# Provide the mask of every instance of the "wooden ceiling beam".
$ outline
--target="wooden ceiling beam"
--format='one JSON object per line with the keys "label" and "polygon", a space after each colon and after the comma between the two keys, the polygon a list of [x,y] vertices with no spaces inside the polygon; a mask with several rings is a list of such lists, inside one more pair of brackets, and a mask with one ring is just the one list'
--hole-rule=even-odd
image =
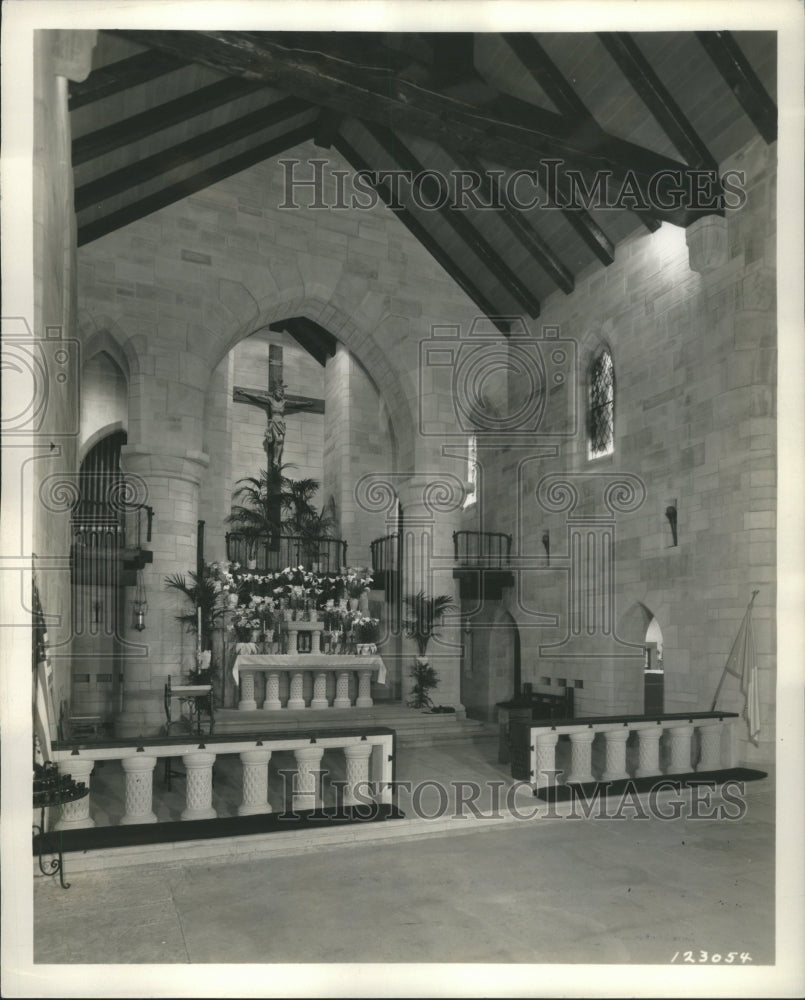
{"label": "wooden ceiling beam", "polygon": [[777,106],[761,82],[729,30],[713,32],[696,32],[696,36],[743,109],[767,144],[775,143],[777,136]]}
{"label": "wooden ceiling beam", "polygon": [[167,55],[161,52],[150,49],[95,69],[83,82],[70,81],[68,107],[71,111],[120,92],[140,85],[187,66],[188,62]]}
{"label": "wooden ceiling beam", "polygon": [[275,101],[267,107],[257,110],[148,157],[144,158],[78,187],[75,192],[75,211],[80,212],[134,188],[165,173],[178,168],[310,109],[309,105],[298,99],[289,97]]}
{"label": "wooden ceiling beam", "polygon": [[689,165],[708,169],[717,170],[717,163],[689,120],[651,66],[639,48],[633,36],[627,32],[599,32],[598,37],[619,68],[670,140]]}
{"label": "wooden ceiling beam", "polygon": [[328,109],[321,109],[315,122],[313,140],[316,146],[327,149],[332,147],[345,116]]}
{"label": "wooden ceiling beam", "polygon": [[[511,166],[531,168],[540,156],[561,160],[566,166],[610,171],[618,183],[631,178],[643,188],[659,170],[674,170],[684,177],[688,168],[684,164],[587,126],[579,131],[577,121],[501,94],[486,85],[484,100],[469,102],[444,94],[389,67],[379,68],[330,55],[326,50],[330,33],[317,34],[315,48],[293,49],[283,44],[283,33],[236,32],[126,31],[121,33],[138,42],[234,75],[258,80],[314,103],[383,126],[389,125]],[[654,215],[684,226],[705,213],[701,210],[653,205],[646,192],[645,199]]]}
{"label": "wooden ceiling beam", "polygon": [[[520,61],[561,113],[575,117],[579,123],[579,128],[589,127],[599,128],[592,114],[561,71],[551,59],[538,40],[532,34],[518,33],[504,33],[504,38]],[[646,212],[635,212],[642,224],[651,232],[657,231],[661,223]]]}
{"label": "wooden ceiling beam", "polygon": [[[446,203],[433,209],[468,247],[497,278],[520,305],[527,310],[529,316],[536,318],[540,311],[540,303],[531,291],[503,261],[500,255],[466,217],[464,213],[454,210]],[[425,167],[399,137],[389,130],[370,122],[362,122],[364,126],[380,146],[399,166],[415,175],[426,174]],[[422,180],[422,195],[437,205],[442,189],[432,171]]]}
{"label": "wooden ceiling beam", "polygon": [[227,78],[109,125],[77,138],[72,142],[72,162],[74,167],[106,154],[120,147],[125,146],[189,119],[206,113],[220,106],[263,89],[265,84],[253,81],[235,78]]}
{"label": "wooden ceiling beam", "polygon": [[84,225],[79,225],[77,241],[80,247],[122,227],[138,220],[226,178],[289,149],[311,138],[312,126],[306,123],[252,149],[199,172],[177,183]]}
{"label": "wooden ceiling beam", "polygon": [[[554,252],[548,244],[515,209],[507,206],[501,210],[495,211],[495,215],[530,254],[553,282],[567,294],[574,290],[574,276]],[[499,179],[491,176],[477,159],[467,154],[452,152],[451,156],[460,168],[473,172],[480,180],[478,191],[480,198],[488,204],[505,205],[501,195]]]}
{"label": "wooden ceiling beam", "polygon": [[327,358],[335,356],[337,341],[335,337],[319,324],[303,316],[290,318],[272,323],[268,328],[273,331],[286,332],[324,368]]}
{"label": "wooden ceiling beam", "polygon": [[502,316],[471,279],[446,252],[430,233],[411,212],[397,204],[388,185],[379,181],[376,176],[377,172],[372,170],[363,158],[342,135],[338,135],[335,141],[335,147],[355,170],[365,174],[367,181],[374,189],[389,208],[446,272],[489,319],[502,334],[508,334],[510,330],[510,321]]}

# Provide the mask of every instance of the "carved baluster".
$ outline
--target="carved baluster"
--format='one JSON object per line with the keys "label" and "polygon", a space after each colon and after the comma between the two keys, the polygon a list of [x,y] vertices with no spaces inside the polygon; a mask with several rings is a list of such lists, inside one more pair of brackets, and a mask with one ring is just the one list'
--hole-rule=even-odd
{"label": "carved baluster", "polygon": [[121,762],[125,775],[125,813],[121,820],[121,825],[129,825],[158,822],[152,808],[153,790],[153,772],[157,762],[157,758],[139,754],[123,758]]}
{"label": "carved baluster", "polygon": [[268,772],[271,750],[256,748],[239,753],[242,764],[242,802],[238,809],[238,815],[247,815],[271,813],[273,809],[268,802]]}
{"label": "carved baluster", "polygon": [[629,735],[629,729],[624,727],[619,729],[605,730],[603,734],[605,741],[605,769],[602,775],[602,780],[609,781],[619,780],[628,778],[628,773],[626,769],[626,745]]}
{"label": "carved baluster", "polygon": [[358,688],[358,696],[356,700],[356,707],[361,708],[372,707],[373,701],[371,694],[371,670],[358,670],[359,683]]}
{"label": "carved baluster", "polygon": [[291,655],[296,655],[298,652],[298,630],[294,628],[289,627],[287,635],[287,653]]}
{"label": "carved baluster", "polygon": [[352,705],[349,694],[350,671],[344,671],[338,672],[336,691],[333,708],[350,708]]}
{"label": "carved baluster", "polygon": [[326,673],[322,671],[315,673],[313,693],[313,697],[310,704],[311,709],[327,709],[329,705],[326,692]]}
{"label": "carved baluster", "polygon": [[559,734],[553,731],[535,733],[535,766],[534,783],[539,788],[548,786],[555,778],[556,765],[555,754]]}
{"label": "carved baluster", "polygon": [[344,753],[346,765],[344,805],[348,806],[362,803],[356,796],[356,789],[360,788],[363,801],[370,796],[368,786],[370,768],[369,764],[373,746],[367,741],[354,744],[344,747]]}
{"label": "carved baluster", "polygon": [[266,694],[263,706],[263,710],[277,710],[281,709],[281,704],[279,696],[279,671],[273,670],[267,672],[266,677]]}
{"label": "carved baluster", "polygon": [[321,651],[321,631],[317,630],[311,631],[311,654],[319,654]]}
{"label": "carved baluster", "polygon": [[580,732],[570,733],[571,749],[571,772],[567,778],[567,783],[587,783],[595,780],[591,768],[592,746],[595,735],[594,730],[587,730]]}
{"label": "carved baluster", "polygon": [[700,754],[699,761],[696,767],[696,771],[707,771],[718,770],[721,766],[721,745],[722,727],[720,722],[709,721],[697,727],[700,739]]}
{"label": "carved baluster", "polygon": [[212,806],[212,771],[216,755],[210,752],[194,752],[181,756],[186,768],[186,806],[181,815],[181,820],[213,819],[217,817],[217,812]]}
{"label": "carved baluster", "polygon": [[653,776],[661,773],[659,761],[659,743],[662,733],[662,729],[658,724],[648,728],[638,729],[638,744],[639,765],[635,773],[638,778]]}
{"label": "carved baluster", "polygon": [[[90,794],[82,798],[68,802],[62,803],[59,818],[54,828],[56,831],[63,830],[94,827],[96,822],[90,817]],[[68,774],[77,782],[84,782],[89,790],[90,784],[90,777],[93,770],[94,761],[90,759],[73,758],[69,761],[62,761],[58,763],[59,774]]]}
{"label": "carved baluster", "polygon": [[299,671],[291,671],[290,691],[287,709],[305,709],[306,705],[303,692],[303,673]]}
{"label": "carved baluster", "polygon": [[293,796],[292,803],[292,811],[311,810],[321,808],[321,802],[319,784],[319,766],[324,752],[322,746],[312,745],[294,751],[298,767],[296,778],[296,789]]}
{"label": "carved baluster", "polygon": [[253,672],[248,672],[242,671],[240,677],[241,699],[238,705],[238,709],[242,711],[253,711],[257,709],[257,704],[255,698],[255,680]]}
{"label": "carved baluster", "polygon": [[672,774],[688,773],[691,769],[691,747],[692,727],[687,725],[669,727],[667,730],[670,755],[669,754],[668,772]]}

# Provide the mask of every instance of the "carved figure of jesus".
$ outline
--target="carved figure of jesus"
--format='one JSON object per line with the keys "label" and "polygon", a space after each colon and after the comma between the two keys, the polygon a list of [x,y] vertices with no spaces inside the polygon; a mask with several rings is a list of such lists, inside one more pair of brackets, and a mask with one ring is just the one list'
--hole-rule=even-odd
{"label": "carved figure of jesus", "polygon": [[[266,412],[267,424],[263,442],[269,466],[281,467],[286,429],[285,417],[287,402],[285,396],[285,383],[277,382],[272,387],[268,399],[240,390],[239,397],[261,408]],[[307,402],[292,403],[292,408],[287,412],[294,412],[312,405]]]}

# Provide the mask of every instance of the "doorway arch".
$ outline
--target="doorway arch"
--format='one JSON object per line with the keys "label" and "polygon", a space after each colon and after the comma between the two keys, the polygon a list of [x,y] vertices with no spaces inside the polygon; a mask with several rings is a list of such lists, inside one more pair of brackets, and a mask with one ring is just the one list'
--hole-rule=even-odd
{"label": "doorway arch", "polygon": [[509,612],[499,607],[485,605],[480,612],[465,624],[463,636],[463,654],[461,660],[461,701],[469,718],[492,723],[497,719],[497,703],[514,698],[520,689],[521,670],[520,655],[520,636],[515,620]]}

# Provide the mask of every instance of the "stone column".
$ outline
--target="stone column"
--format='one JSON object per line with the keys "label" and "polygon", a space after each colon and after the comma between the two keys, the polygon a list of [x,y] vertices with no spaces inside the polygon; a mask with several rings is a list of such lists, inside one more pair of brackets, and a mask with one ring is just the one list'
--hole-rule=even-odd
{"label": "stone column", "polygon": [[310,705],[311,709],[327,709],[329,705],[326,694],[326,673],[322,671],[315,674],[313,693],[313,697]]}
{"label": "stone column", "polygon": [[125,774],[125,803],[126,811],[121,820],[121,825],[131,825],[157,822],[157,818],[152,809],[153,787],[153,773],[158,758],[137,754],[122,759],[121,763]]}
{"label": "stone column", "polygon": [[555,751],[559,734],[553,731],[535,733],[535,764],[534,783],[537,788],[547,787],[556,776],[552,773],[556,771]]}
{"label": "stone column", "polygon": [[289,699],[287,707],[293,710],[306,708],[303,692],[303,673],[298,671],[291,671]]}
{"label": "stone column", "polygon": [[334,708],[351,708],[352,704],[349,695],[349,691],[350,671],[340,671],[337,677],[336,694],[333,705]]}
{"label": "stone column", "polygon": [[605,769],[602,775],[602,780],[611,781],[626,779],[629,775],[626,769],[626,745],[629,735],[629,729],[624,727],[614,730],[605,730],[603,734],[605,741]]}
{"label": "stone column", "polygon": [[264,702],[262,706],[264,710],[277,710],[281,709],[281,703],[279,697],[279,671],[269,671],[266,675],[266,694]]}
{"label": "stone column", "polygon": [[[61,807],[61,814],[54,828],[56,831],[63,830],[94,827],[96,822],[90,817],[90,794],[80,799],[63,803]],[[76,782],[84,782],[89,790],[90,784],[90,777],[95,763],[91,759],[75,758],[68,761],[59,761],[58,766],[59,774],[69,774]]]}
{"label": "stone column", "polygon": [[668,773],[688,773],[691,769],[691,747],[692,727],[688,725],[668,727],[667,731],[670,754],[668,766]]}
{"label": "stone column", "polygon": [[321,631],[317,630],[311,631],[311,654],[319,654],[321,651]]}
{"label": "stone column", "polygon": [[703,724],[697,727],[700,739],[700,754],[699,761],[696,766],[696,771],[706,771],[717,770],[721,768],[721,747],[722,725],[717,721]]}
{"label": "stone column", "polygon": [[[132,589],[127,587],[120,640],[123,680],[123,711],[115,721],[115,734],[123,738],[135,738],[141,735],[155,735],[165,723],[163,692],[165,677],[181,678],[193,664],[194,638],[183,631],[175,615],[192,610],[185,597],[164,587],[164,577],[174,573],[186,574],[196,568],[196,545],[200,480],[208,463],[208,455],[190,450],[172,454],[157,451],[164,440],[169,448],[178,443],[165,432],[160,414],[148,413],[146,421],[149,446],[133,443],[122,447],[121,467],[126,475],[127,493],[119,498],[124,512],[128,505],[143,503],[153,508],[152,539],[141,538],[142,547],[153,554],[153,562],[144,566],[142,576],[148,608],[143,632],[132,629]],[[199,415],[203,412],[204,392],[183,385],[182,390],[189,422],[194,399],[198,403]],[[129,390],[140,394],[135,403],[145,410],[153,404],[147,378]]]}
{"label": "stone column", "polygon": [[568,783],[588,783],[595,780],[592,773],[591,764],[592,745],[595,735],[594,730],[586,730],[582,732],[570,733],[571,749],[571,772],[566,779]]}
{"label": "stone column", "polygon": [[268,769],[271,756],[271,750],[257,748],[239,753],[242,764],[242,802],[238,809],[239,816],[272,813],[272,808],[268,802]]}
{"label": "stone column", "polygon": [[292,627],[292,623],[289,623],[287,633],[287,653],[290,655],[296,655],[298,652],[298,630]]}
{"label": "stone column", "polygon": [[361,784],[363,798],[368,797],[368,790],[365,783],[369,781],[369,764],[373,746],[367,741],[343,747],[346,765],[346,783],[344,799],[344,806],[360,804],[360,800],[356,796],[356,787]]}
{"label": "stone column", "polygon": [[358,670],[359,683],[358,690],[358,696],[356,700],[356,707],[361,708],[372,707],[373,701],[371,694],[371,670]]}
{"label": "stone column", "polygon": [[636,771],[636,777],[640,778],[662,774],[659,762],[659,743],[662,732],[662,726],[655,725],[649,728],[639,729],[638,734],[639,744],[638,748],[639,760],[639,765]]}
{"label": "stone column", "polygon": [[181,815],[182,820],[212,819],[217,817],[217,812],[212,806],[212,770],[216,755],[210,752],[201,752],[197,751],[181,756],[186,768],[186,806]]}
{"label": "stone column", "polygon": [[240,691],[241,697],[237,707],[241,711],[253,711],[257,709],[257,704],[255,698],[255,680],[253,672],[240,671]]}
{"label": "stone column", "polygon": [[321,801],[319,783],[319,767],[324,751],[322,747],[317,745],[311,745],[293,751],[298,767],[296,779],[296,790],[293,796],[292,807],[293,812],[317,809],[321,807]]}

